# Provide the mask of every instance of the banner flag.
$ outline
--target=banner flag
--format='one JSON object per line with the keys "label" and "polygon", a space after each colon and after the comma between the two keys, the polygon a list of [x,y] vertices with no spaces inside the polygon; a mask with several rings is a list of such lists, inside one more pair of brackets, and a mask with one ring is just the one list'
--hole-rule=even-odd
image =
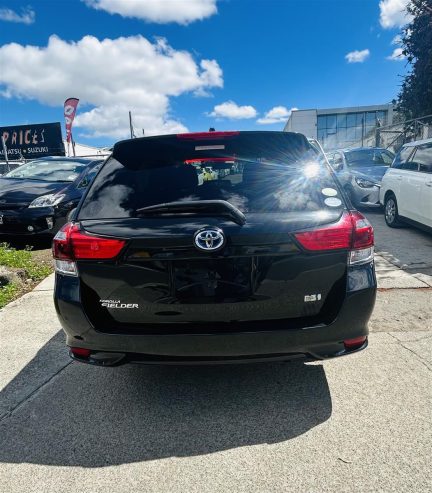
{"label": "banner flag", "polygon": [[64,112],[66,132],[66,140],[69,144],[71,140],[72,130],[72,126],[75,116],[79,100],[80,99],[74,98],[68,98],[64,103]]}

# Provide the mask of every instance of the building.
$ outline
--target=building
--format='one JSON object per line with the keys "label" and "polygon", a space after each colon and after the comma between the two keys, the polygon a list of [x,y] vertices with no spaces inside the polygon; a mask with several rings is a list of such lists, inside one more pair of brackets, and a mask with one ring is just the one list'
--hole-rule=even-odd
{"label": "building", "polygon": [[[101,148],[75,142],[74,144],[75,150],[75,157],[100,157],[104,158],[110,155],[112,149],[108,147]],[[64,139],[64,145],[65,151],[67,156],[73,157],[74,155],[73,151],[72,144],[68,144]]]}
{"label": "building", "polygon": [[384,105],[362,106],[354,107],[321,109],[293,110],[283,131],[290,131],[302,133],[307,137],[317,139],[325,149],[332,149],[336,148],[366,145],[366,141],[370,141],[376,132],[376,128],[392,124],[394,112],[391,104]]}

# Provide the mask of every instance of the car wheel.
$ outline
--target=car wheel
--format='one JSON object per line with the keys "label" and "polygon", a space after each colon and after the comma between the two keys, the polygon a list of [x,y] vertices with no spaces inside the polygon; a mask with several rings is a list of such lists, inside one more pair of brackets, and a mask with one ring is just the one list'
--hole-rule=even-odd
{"label": "car wheel", "polygon": [[397,202],[396,197],[392,194],[386,197],[384,207],[384,213],[386,224],[390,227],[397,228],[403,226],[399,218]]}

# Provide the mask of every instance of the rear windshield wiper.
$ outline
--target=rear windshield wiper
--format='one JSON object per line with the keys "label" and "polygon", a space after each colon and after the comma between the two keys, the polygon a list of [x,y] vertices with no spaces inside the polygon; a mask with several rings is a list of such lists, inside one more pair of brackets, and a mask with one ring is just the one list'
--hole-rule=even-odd
{"label": "rear windshield wiper", "polygon": [[146,215],[147,216],[178,214],[198,214],[216,216],[223,216],[228,217],[237,224],[244,225],[246,221],[245,215],[237,208],[230,203],[224,200],[202,200],[200,201],[177,201],[158,204],[142,208],[136,210],[137,215],[142,216]]}

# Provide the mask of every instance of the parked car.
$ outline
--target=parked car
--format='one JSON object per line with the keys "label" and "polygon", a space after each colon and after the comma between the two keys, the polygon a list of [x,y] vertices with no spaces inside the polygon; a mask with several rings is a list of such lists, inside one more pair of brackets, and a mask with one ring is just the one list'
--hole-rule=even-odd
{"label": "parked car", "polygon": [[9,236],[52,237],[69,219],[70,214],[77,205],[82,196],[84,191],[103,161],[80,158],[54,157],[37,159],[24,164],[0,178],[0,238],[5,235]]}
{"label": "parked car", "polygon": [[[376,284],[373,257],[373,229],[364,216],[349,207],[329,166],[317,160],[317,154],[302,134],[283,132],[213,132],[140,138],[119,142],[86,192],[78,207],[74,220],[61,228],[53,242],[56,273],[55,305],[72,357],[81,362],[106,366],[130,362],[161,363],[220,363],[299,359],[324,359],[353,353],[367,347],[368,321],[375,302]],[[198,185],[195,169],[183,161],[199,158],[202,148],[216,157],[223,151],[242,159],[241,173]]]}
{"label": "parked car", "polygon": [[432,139],[428,139],[405,144],[401,149],[393,162],[391,167],[384,176],[381,189],[380,200],[384,207],[385,221],[389,227],[399,227],[404,223],[410,223],[432,232]]}
{"label": "parked car", "polygon": [[1,176],[17,168],[24,163],[22,162],[24,161],[10,161],[8,162],[4,161],[0,161],[0,176]]}
{"label": "parked car", "polygon": [[351,148],[331,152],[327,154],[328,161],[335,171],[341,184],[351,201],[354,207],[370,207],[374,208],[380,206],[379,198],[379,194],[382,178],[392,162],[394,158],[394,154],[387,149],[377,148]]}

